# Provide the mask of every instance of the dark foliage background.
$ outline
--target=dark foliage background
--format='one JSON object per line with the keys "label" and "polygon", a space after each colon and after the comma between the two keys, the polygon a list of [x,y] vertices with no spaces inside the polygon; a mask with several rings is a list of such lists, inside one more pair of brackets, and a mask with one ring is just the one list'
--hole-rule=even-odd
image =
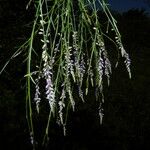
{"label": "dark foliage background", "polygon": [[[105,89],[105,102],[104,107],[105,113],[103,125],[99,125],[98,112],[95,108],[96,104],[92,94],[93,90],[92,88],[88,97],[86,97],[87,104],[81,104],[75,113],[70,112],[67,128],[68,129],[67,136],[64,138],[61,128],[53,122],[51,126],[50,137],[50,142],[47,149],[56,150],[89,150],[98,149],[125,150],[145,150],[150,148],[149,142],[150,138],[150,78],[150,59],[150,19],[149,14],[146,14],[144,10],[133,9],[120,15],[117,11],[113,13],[118,21],[118,24],[126,50],[128,51],[132,60],[132,79],[129,80],[128,75],[121,60],[118,68],[113,68],[113,73],[111,79],[110,87]],[[26,64],[22,61],[26,57],[21,55],[13,60],[11,62],[0,77],[0,149],[11,149],[22,150],[31,149],[27,125],[25,115],[25,80],[23,76],[26,72]],[[28,0],[21,1],[17,0],[0,0],[0,67],[2,68],[4,64],[11,56],[15,52],[16,48],[26,40],[30,34],[31,24],[34,17],[34,8],[31,6],[27,11],[25,8]],[[43,128],[42,123],[38,122],[37,129],[39,138]],[[113,60],[113,49],[111,44],[109,43],[107,48],[108,48]]]}

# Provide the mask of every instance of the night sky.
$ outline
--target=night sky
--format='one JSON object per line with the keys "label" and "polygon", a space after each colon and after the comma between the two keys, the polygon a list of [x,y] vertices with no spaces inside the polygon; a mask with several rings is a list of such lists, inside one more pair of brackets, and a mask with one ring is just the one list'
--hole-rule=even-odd
{"label": "night sky", "polygon": [[120,12],[123,12],[133,8],[136,9],[136,8],[143,9],[144,9],[148,12],[150,12],[150,8],[147,3],[146,3],[142,0],[108,0],[109,3],[111,8],[114,10],[116,10]]}

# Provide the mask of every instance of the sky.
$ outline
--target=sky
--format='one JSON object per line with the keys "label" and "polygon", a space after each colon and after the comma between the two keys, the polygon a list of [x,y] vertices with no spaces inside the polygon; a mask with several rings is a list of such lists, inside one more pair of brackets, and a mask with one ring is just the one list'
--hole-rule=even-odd
{"label": "sky", "polygon": [[150,6],[148,6],[148,4],[143,1],[145,0],[108,0],[109,3],[111,8],[114,10],[116,10],[122,12],[126,11],[133,8],[141,8],[139,9],[143,8],[147,11],[150,12]]}

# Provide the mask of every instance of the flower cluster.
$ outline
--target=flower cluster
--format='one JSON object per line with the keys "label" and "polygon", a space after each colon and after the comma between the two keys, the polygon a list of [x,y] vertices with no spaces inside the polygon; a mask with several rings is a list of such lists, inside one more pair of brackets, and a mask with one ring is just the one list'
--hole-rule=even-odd
{"label": "flower cluster", "polygon": [[44,69],[43,67],[43,74],[45,78],[46,82],[46,88],[45,86],[46,90],[46,98],[48,101],[52,112],[54,113],[55,109],[55,95],[54,88],[52,80],[52,69],[50,65],[47,65],[47,67],[46,65]]}
{"label": "flower cluster", "polygon": [[36,87],[35,87],[36,89],[35,96],[34,100],[36,101],[36,105],[38,112],[39,110],[39,103],[41,99],[39,97],[40,94],[39,89],[39,81],[40,77],[44,78],[46,82],[45,91],[46,89],[45,95],[46,93],[46,98],[48,101],[50,106],[51,112],[53,112],[54,114],[55,108],[55,95],[53,83],[52,76],[53,76],[52,69],[53,64],[54,60],[54,58],[51,58],[47,52],[49,40],[48,41],[48,36],[49,36],[45,31],[44,26],[45,28],[46,23],[43,19],[43,17],[44,16],[40,15],[41,18],[40,22],[41,26],[39,34],[42,35],[43,35],[43,39],[41,39],[42,45],[42,51],[43,49],[42,55],[43,67],[42,72],[39,76],[39,78],[35,80],[36,82]]}
{"label": "flower cluster", "polygon": [[[124,52],[123,56],[125,59],[124,64],[125,62],[126,68],[129,74],[129,78],[131,78],[131,69],[130,71],[131,59],[129,57],[128,53],[124,50]],[[123,48],[123,47],[122,46],[122,48]],[[122,49],[122,51],[123,51],[123,50]]]}
{"label": "flower cluster", "polygon": [[72,51],[71,53],[72,47],[70,46],[68,46],[65,53],[65,65],[64,69],[65,71],[65,79],[64,83],[63,83],[66,90],[68,94],[72,108],[74,109],[72,110],[76,109],[74,108],[75,106],[75,102],[72,95],[71,85],[70,76],[71,75],[75,83],[74,67],[74,61],[72,59]]}
{"label": "flower cluster", "polygon": [[60,100],[58,103],[59,107],[59,111],[58,111],[61,125],[63,126],[64,134],[65,135],[66,135],[66,131],[65,124],[63,118],[63,109],[65,108],[65,104],[63,100]]}
{"label": "flower cluster", "polygon": [[81,57],[80,65],[79,66],[80,74],[79,75],[81,83],[82,83],[84,74],[85,74],[85,68],[86,70],[84,58],[84,54],[82,54]]}
{"label": "flower cluster", "polygon": [[99,54],[98,67],[97,68],[99,77],[98,80],[98,86],[100,86],[102,81],[103,72],[104,66],[104,60],[103,60],[100,52]]}
{"label": "flower cluster", "polygon": [[126,66],[126,68],[129,74],[130,79],[131,77],[131,70],[130,69],[131,61],[128,54],[125,50],[123,46],[120,38],[118,37],[120,36],[116,36],[115,39],[116,39],[116,43],[117,43],[121,52],[121,56],[126,59],[125,60],[124,62]]}
{"label": "flower cluster", "polygon": [[40,89],[39,85],[40,75],[35,81],[35,90],[36,88],[34,100],[36,104],[36,108],[38,113],[39,113],[39,104],[41,100],[40,95]]}
{"label": "flower cluster", "polygon": [[[66,117],[64,121],[64,116],[68,116],[67,115],[70,104],[74,112],[76,99],[73,97],[77,95],[74,91],[78,90],[78,95],[84,103],[84,96],[88,94],[88,90],[89,90],[91,86],[95,88],[95,94],[96,100],[100,101],[99,111],[100,123],[101,124],[104,116],[102,105],[104,101],[103,88],[103,80],[106,76],[109,85],[111,73],[112,73],[111,66],[111,62],[110,62],[105,44],[105,38],[107,35],[103,33],[103,28],[101,23],[101,19],[98,15],[97,10],[95,3],[95,0],[91,1],[78,0],[74,1],[66,0],[57,0],[52,2],[48,2],[49,0],[40,0],[36,2],[36,17],[33,28],[31,36],[31,40],[29,42],[30,47],[28,56],[28,80],[27,84],[28,88],[28,107],[27,111],[31,114],[30,89],[30,76],[32,80],[31,67],[31,52],[34,48],[34,39],[38,30],[38,34],[41,39],[41,48],[42,52],[39,70],[37,79],[35,79],[35,92],[34,101],[36,105],[37,112],[39,113],[39,106],[41,101],[41,97],[40,86],[44,83],[45,89],[44,95],[49,107],[50,111],[47,123],[44,139],[48,139],[48,133],[51,115],[51,114],[55,115],[58,119],[59,123],[63,126],[65,136],[66,132]],[[104,13],[108,19],[107,31],[109,31],[109,25],[112,27],[115,33],[116,37],[115,45],[117,45],[120,51],[122,56],[125,60],[124,62],[130,77],[131,77],[131,73],[130,68],[131,61],[122,44],[121,37],[116,25],[116,21],[111,14],[108,7],[104,0],[100,1],[100,0],[96,2],[98,2],[104,11]],[[29,117],[29,126],[33,134],[33,127],[32,116],[28,115]],[[31,136],[31,143],[34,144],[34,138],[32,133]],[[86,7],[90,4],[92,11],[88,11],[90,7]],[[40,81],[46,81],[41,83],[40,85]]]}
{"label": "flower cluster", "polygon": [[74,65],[76,77],[77,78],[78,90],[79,96],[82,100],[83,101],[84,101],[82,88],[80,87],[82,87],[83,77],[85,73],[85,68],[86,70],[85,66],[85,62],[83,56],[84,58],[84,53],[82,52],[81,54],[78,44],[78,32],[74,31],[72,36],[73,38],[73,48],[74,52],[73,50],[74,60]]}
{"label": "flower cluster", "polygon": [[54,114],[55,106],[55,95],[54,88],[52,80],[53,73],[52,72],[52,68],[54,60],[52,59],[47,59],[51,57],[47,54],[46,50],[45,49],[42,54],[42,60],[44,61],[43,68],[43,78],[45,78],[46,82],[46,88],[45,86],[46,94],[45,92],[46,96],[47,101],[48,100],[50,107],[51,110]]}
{"label": "flower cluster", "polygon": [[65,54],[65,64],[66,68],[65,66],[66,74],[67,78],[68,78],[70,74],[71,74],[75,82],[74,68],[73,65],[74,67],[73,61],[71,57],[72,57],[72,52],[71,54],[72,47],[70,46],[68,46]]}
{"label": "flower cluster", "polygon": [[79,59],[79,48],[77,43],[78,43],[77,33],[78,32],[74,31],[72,36],[73,40],[73,50],[74,60],[74,64],[77,78],[78,77],[80,76],[80,72],[79,67],[80,69],[79,61],[78,57]]}
{"label": "flower cluster", "polygon": [[107,77],[108,83],[109,86],[109,82],[111,71],[111,64],[108,58],[107,52],[105,48],[104,42],[101,40],[103,39],[98,36],[98,40],[97,44],[99,48],[99,53],[98,58],[99,56],[98,61],[98,66],[99,80],[99,87],[102,81],[102,78],[103,74]]}

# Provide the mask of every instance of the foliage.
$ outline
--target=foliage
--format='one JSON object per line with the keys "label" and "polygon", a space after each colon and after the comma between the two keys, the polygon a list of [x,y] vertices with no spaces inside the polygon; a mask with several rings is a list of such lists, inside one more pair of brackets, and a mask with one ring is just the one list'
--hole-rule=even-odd
{"label": "foliage", "polygon": [[[26,88],[27,86],[26,103],[26,108],[27,116],[31,139],[34,149],[36,144],[35,140],[33,122],[33,113],[32,98],[35,101],[37,113],[40,113],[41,109],[40,105],[42,102],[42,98],[46,100],[49,105],[49,115],[44,136],[43,145],[48,139],[49,126],[52,116],[58,119],[64,130],[64,135],[67,129],[65,129],[68,113],[71,106],[74,112],[76,101],[74,92],[76,91],[83,102],[85,102],[84,95],[88,95],[89,87],[94,86],[96,93],[96,99],[99,100],[99,109],[100,123],[102,123],[103,115],[102,103],[104,102],[103,93],[103,78],[106,77],[109,85],[109,81],[111,73],[111,63],[109,59],[104,40],[106,37],[115,43],[116,47],[119,52],[118,56],[121,55],[125,60],[125,64],[130,77],[131,77],[130,68],[130,59],[124,48],[121,40],[121,36],[116,25],[116,21],[109,10],[108,5],[104,0],[97,1],[107,18],[107,27],[106,31],[103,30],[101,20],[98,15],[98,9],[95,0],[86,0],[88,1],[80,0],[76,1],[70,0],[37,0],[35,3],[36,12],[31,35],[27,42],[11,57],[14,58],[23,51],[22,47],[28,48],[27,59],[27,73],[25,76],[27,79]],[[36,51],[36,45],[40,38],[41,44],[41,52],[35,59],[39,60],[34,64],[33,55]],[[106,35],[111,31],[115,36],[115,42]],[[35,84],[35,96],[33,97],[31,89]],[[31,1],[27,4],[27,9],[29,6]],[[45,89],[43,93],[43,85]],[[37,68],[34,65],[37,65]]]}

